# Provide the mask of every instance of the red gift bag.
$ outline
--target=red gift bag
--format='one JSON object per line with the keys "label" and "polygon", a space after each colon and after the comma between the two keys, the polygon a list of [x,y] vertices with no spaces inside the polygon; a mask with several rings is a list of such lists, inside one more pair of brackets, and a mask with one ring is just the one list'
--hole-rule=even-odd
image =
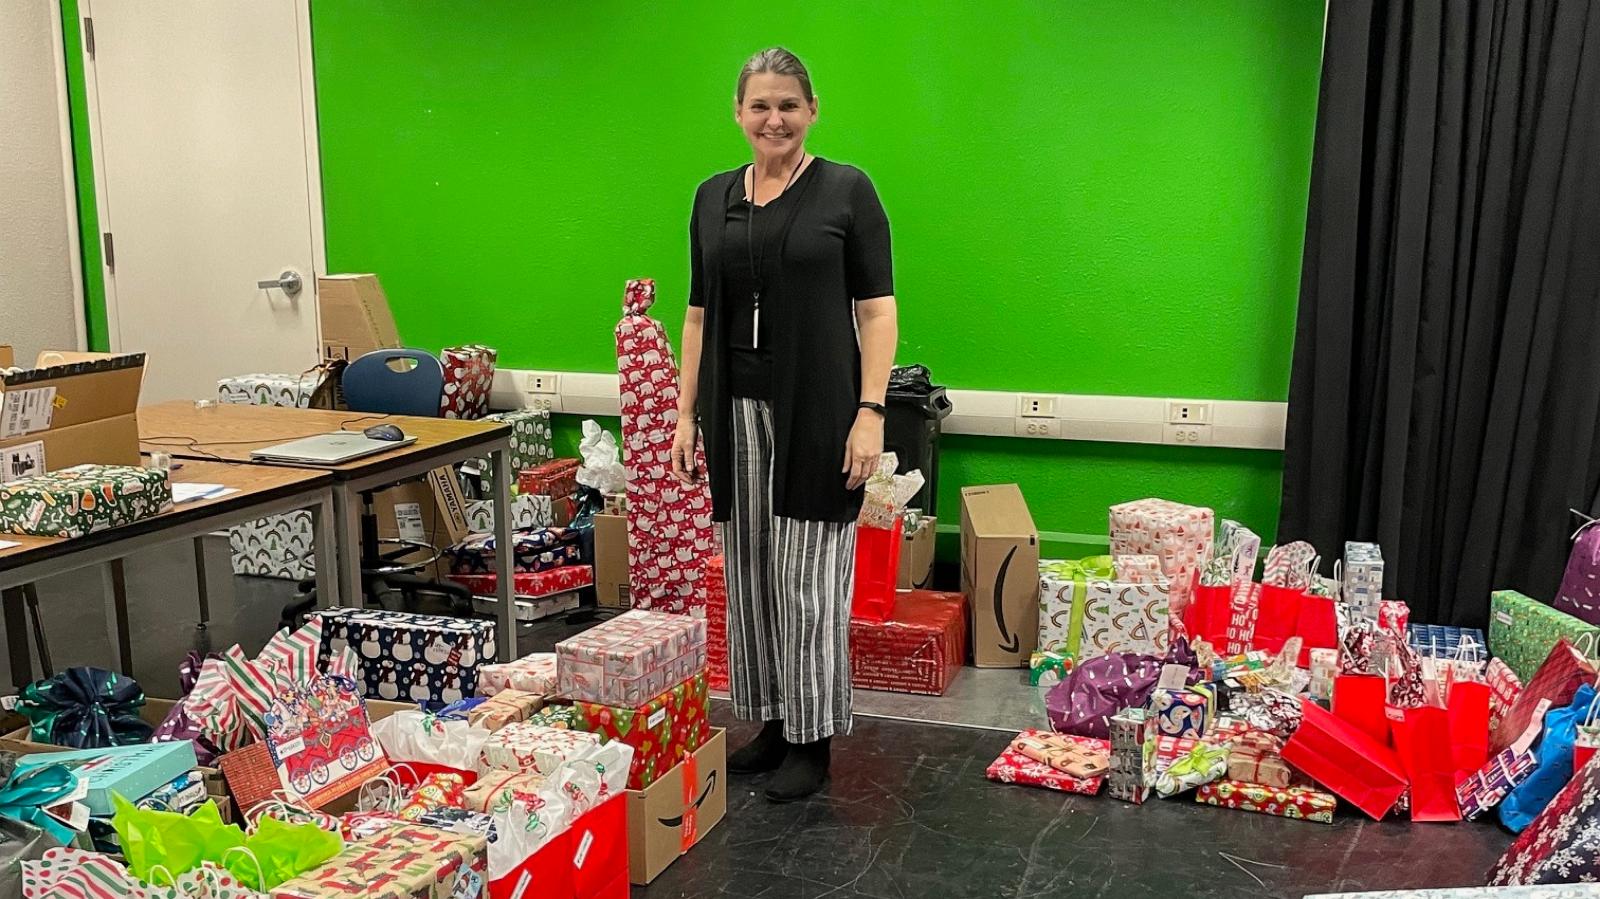
{"label": "red gift bag", "polygon": [[1260,586],[1260,596],[1252,646],[1273,653],[1279,652],[1288,638],[1296,635],[1303,589],[1264,583]]}
{"label": "red gift bag", "polygon": [[1579,687],[1585,683],[1594,683],[1597,669],[1566,638],[1562,638],[1551,650],[1546,659],[1522,690],[1493,733],[1489,745],[1490,754],[1497,754],[1512,744],[1527,726],[1541,700],[1549,700],[1551,708],[1560,708],[1570,704]]}
{"label": "red gift bag", "polygon": [[1458,821],[1461,815],[1455,790],[1456,778],[1455,759],[1450,737],[1450,717],[1446,709],[1435,706],[1425,706],[1405,710],[1401,721],[1396,723],[1397,747],[1411,788],[1410,813],[1412,821]]}
{"label": "red gift bag", "polygon": [[1359,727],[1332,714],[1310,699],[1302,699],[1303,722],[1283,748],[1282,755],[1286,761],[1376,820],[1387,814],[1407,788],[1408,781],[1399,759],[1389,747],[1374,739]]}
{"label": "red gift bag", "polygon": [[876,622],[886,621],[894,611],[899,568],[899,559],[903,538],[903,521],[897,518],[892,528],[858,526],[856,543],[854,592],[851,613],[854,617]]}
{"label": "red gift bag", "polygon": [[1191,640],[1204,639],[1220,652],[1227,639],[1230,599],[1232,587],[1228,585],[1195,585],[1191,598],[1183,613],[1183,622]]}
{"label": "red gift bag", "polygon": [[1485,683],[1474,681],[1456,681],[1448,687],[1447,708],[1449,723],[1448,734],[1454,761],[1455,783],[1459,783],[1475,773],[1489,761],[1490,687]]}
{"label": "red gift bag", "polygon": [[1386,715],[1387,680],[1375,675],[1340,675],[1335,677],[1333,686],[1332,709],[1334,715],[1354,725],[1378,742],[1388,745],[1391,725]]}
{"label": "red gift bag", "polygon": [[1303,594],[1300,601],[1295,635],[1300,636],[1303,642],[1298,665],[1303,668],[1310,668],[1310,654],[1312,649],[1337,649],[1339,645],[1337,617],[1334,598]]}

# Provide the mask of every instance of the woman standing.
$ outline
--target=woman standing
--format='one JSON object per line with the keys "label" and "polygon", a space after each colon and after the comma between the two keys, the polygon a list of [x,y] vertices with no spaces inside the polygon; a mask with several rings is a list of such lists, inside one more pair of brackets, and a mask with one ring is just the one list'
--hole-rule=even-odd
{"label": "woman standing", "polygon": [[865,481],[883,452],[884,400],[897,337],[888,221],[869,178],[856,168],[809,155],[804,140],[819,111],[807,70],[792,53],[777,47],[757,54],[741,69],[734,115],[753,151],[753,163],[709,178],[697,189],[690,225],[692,284],[682,343],[684,360],[672,465],[678,478],[692,482],[697,434],[704,431],[714,517],[721,525],[727,561],[728,632],[732,697],[737,717],[766,722],[758,737],[728,757],[729,772],[746,774],[779,769],[766,792],[771,801],[794,801],[820,790],[827,780],[830,737],[851,730],[848,628],[854,565],[855,522]]}

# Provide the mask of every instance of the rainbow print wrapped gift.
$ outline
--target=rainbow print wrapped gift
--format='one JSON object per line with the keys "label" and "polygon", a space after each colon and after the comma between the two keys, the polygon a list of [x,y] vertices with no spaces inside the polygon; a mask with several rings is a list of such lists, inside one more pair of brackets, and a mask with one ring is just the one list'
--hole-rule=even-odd
{"label": "rainbow print wrapped gift", "polygon": [[132,523],[170,510],[173,504],[168,475],[165,471],[128,466],[80,465],[0,485],[0,533],[47,537],[76,538],[97,531]]}
{"label": "rainbow print wrapped gift", "polygon": [[685,615],[632,610],[557,644],[558,693],[569,699],[633,708],[645,704],[671,686],[684,681],[707,665],[706,620]]}
{"label": "rainbow print wrapped gift", "polygon": [[1118,579],[1109,556],[1098,556],[1073,561],[1041,560],[1038,649],[1059,652],[1080,664],[1091,658],[1111,652],[1130,652],[1161,657],[1166,652],[1170,636],[1169,587],[1163,576],[1160,583],[1126,583]]}

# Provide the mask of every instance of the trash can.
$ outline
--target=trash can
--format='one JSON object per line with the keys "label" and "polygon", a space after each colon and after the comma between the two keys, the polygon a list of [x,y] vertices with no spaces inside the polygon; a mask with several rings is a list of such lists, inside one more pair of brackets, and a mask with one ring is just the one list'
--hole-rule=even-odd
{"label": "trash can", "polygon": [[920,469],[926,483],[908,506],[922,509],[927,515],[936,515],[941,421],[950,414],[952,407],[944,387],[931,384],[929,371],[925,366],[913,365],[892,369],[886,396],[885,450],[897,453],[899,474]]}

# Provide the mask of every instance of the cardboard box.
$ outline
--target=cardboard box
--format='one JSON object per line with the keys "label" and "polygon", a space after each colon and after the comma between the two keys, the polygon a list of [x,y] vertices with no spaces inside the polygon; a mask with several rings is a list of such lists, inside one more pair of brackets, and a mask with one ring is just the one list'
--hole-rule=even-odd
{"label": "cardboard box", "polygon": [[0,481],[13,480],[82,464],[140,465],[137,410],[145,360],[144,354],[106,354],[42,351],[35,368],[0,375]]}
{"label": "cardboard box", "polygon": [[600,514],[594,517],[594,559],[597,602],[600,607],[630,608],[627,528],[625,515]]}
{"label": "cardboard box", "polygon": [[13,348],[9,345],[0,345],[0,369],[14,366],[14,355]]}
{"label": "cardboard box", "polygon": [[962,587],[969,604],[974,662],[977,667],[1025,667],[1036,647],[1039,594],[1038,568],[1039,552],[1037,531],[1018,485],[1006,485],[963,487],[961,510],[961,557]]}
{"label": "cardboard box", "polygon": [[936,517],[929,516],[921,519],[917,530],[904,535],[900,556],[897,589],[902,590],[927,589],[932,581],[936,538]]}
{"label": "cardboard box", "polygon": [[318,310],[323,360],[353,361],[368,352],[401,347],[398,330],[376,274],[337,274],[319,277],[317,285]]}
{"label": "cardboard box", "polygon": [[703,746],[645,790],[627,790],[629,878],[636,885],[646,885],[700,841],[725,815],[727,802],[725,729],[717,728]]}
{"label": "cardboard box", "polygon": [[[395,486],[373,494],[373,509],[376,517],[379,537],[385,539],[406,539],[424,542],[441,551],[464,539],[470,533],[465,500],[452,467],[442,467],[431,471],[425,479]],[[441,558],[436,564],[428,566],[421,571],[421,576],[442,579],[448,575],[448,560]]]}

